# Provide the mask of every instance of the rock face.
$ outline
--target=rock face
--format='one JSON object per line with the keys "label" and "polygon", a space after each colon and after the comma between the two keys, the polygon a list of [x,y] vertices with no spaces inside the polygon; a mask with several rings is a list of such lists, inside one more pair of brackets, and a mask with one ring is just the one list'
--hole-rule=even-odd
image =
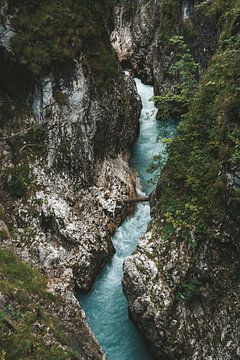
{"label": "rock face", "polygon": [[[5,214],[2,221],[8,224],[8,229],[0,224],[1,244],[11,248],[23,259],[31,263],[42,271],[47,278],[49,288],[52,292],[61,294],[66,300],[57,313],[65,319],[68,330],[81,338],[80,349],[84,349],[82,359],[103,359],[104,356],[86,323],[84,316],[72,293],[76,287],[84,292],[89,290],[97,275],[115,252],[110,237],[132,208],[122,200],[135,195],[135,176],[127,166],[132,146],[138,134],[141,103],[132,77],[124,74],[115,60],[116,69],[113,77],[108,85],[104,83],[99,87],[98,76],[87,63],[85,52],[74,62],[74,71],[67,73],[68,81],[51,73],[38,80],[27,100],[31,108],[10,120],[1,122],[0,158],[1,162],[1,201]],[[11,37],[14,33],[10,27],[2,32],[0,55],[4,57],[4,61],[11,52]],[[9,101],[9,96],[4,93],[5,89],[0,90],[4,100]],[[13,111],[16,111],[16,102],[11,102]],[[23,62],[16,66],[25,66]],[[112,56],[110,45],[108,51]]]}
{"label": "rock face", "polygon": [[128,1],[122,0],[115,8],[114,25],[114,29],[111,35],[111,42],[120,62],[126,67],[130,67],[135,75],[141,78],[144,82],[153,84],[155,95],[159,95],[167,91],[173,87],[176,80],[169,72],[169,68],[173,62],[175,57],[174,49],[169,45],[169,39],[176,34],[184,37],[187,43],[199,64],[201,70],[206,68],[210,58],[216,49],[218,32],[216,19],[212,16],[207,15],[206,9],[210,6],[212,2],[198,1],[187,1],[163,0],[159,1],[151,0],[134,0]]}
{"label": "rock face", "polygon": [[118,77],[113,83],[111,87],[98,93],[91,74],[86,74],[81,63],[77,63],[75,77],[69,87],[62,86],[61,91],[65,98],[65,105],[59,105],[55,100],[53,95],[54,81],[50,79],[44,79],[35,94],[34,105],[34,111],[36,117],[40,123],[46,119],[48,134],[48,167],[56,169],[61,172],[66,172],[81,185],[88,185],[94,182],[94,178],[102,164],[96,165],[106,157],[115,157],[121,153],[128,153],[138,134],[138,117],[140,109],[140,104],[134,83],[130,76],[121,74],[119,69]]}
{"label": "rock face", "polygon": [[124,275],[123,286],[129,302],[129,310],[134,321],[145,336],[155,359],[237,359],[240,351],[239,334],[240,325],[239,320],[239,285],[237,279],[237,275],[239,264],[238,255],[235,246],[225,243],[208,241],[197,252],[190,248],[186,243],[177,241],[169,243],[161,238],[154,236],[150,230],[141,241],[136,253],[126,260],[124,267]]}
{"label": "rock face", "polygon": [[112,45],[115,50],[120,61],[127,66],[131,67],[134,73],[147,83],[154,83],[156,93],[159,93],[159,86],[163,86],[165,81],[167,81],[166,75],[169,63],[174,55],[168,52],[168,40],[173,34],[182,32],[182,9],[179,2],[174,0],[169,2],[150,0],[152,1],[140,0],[126,1],[122,0],[115,8],[115,27],[111,36],[111,41]]}
{"label": "rock face", "polygon": [[[203,149],[212,156],[210,148],[211,141],[201,134],[201,130],[206,126],[204,121],[198,123],[197,119],[204,115],[209,121],[208,126],[216,133],[220,117],[225,125],[225,131],[230,133],[233,128],[239,133],[239,103],[235,106],[235,99],[230,89],[230,104],[223,112],[221,106],[224,91],[228,88],[229,83],[237,81],[236,70],[238,66],[233,57],[225,67],[233,69],[224,80],[224,86],[213,94],[221,99],[218,104],[207,92],[198,93],[201,105],[192,109],[188,119],[183,124],[181,129],[185,128],[186,140],[179,129],[179,147],[177,152],[175,142],[171,148],[169,160],[156,191],[151,197],[152,220],[147,233],[143,236],[135,253],[124,261],[124,270],[123,287],[128,300],[130,316],[144,335],[149,344],[154,358],[160,360],[172,359],[193,360],[213,360],[240,359],[240,309],[239,297],[240,289],[238,278],[239,263],[239,161],[233,166],[232,158],[237,148],[231,148],[231,155],[227,154],[223,167],[219,153],[215,157],[221,169],[209,183],[213,190],[218,178],[223,175],[223,181],[216,197],[222,199],[219,208],[223,208],[223,218],[221,212],[215,211],[215,202],[211,203],[212,208],[208,215],[207,221],[211,228],[211,232],[203,235],[195,242],[196,221],[187,236],[179,236],[184,225],[178,221],[179,204],[183,201],[191,203],[195,201],[193,193],[201,194],[204,190],[200,178],[211,171],[204,170],[198,159],[197,161],[201,174],[196,171],[199,176],[195,190],[191,193],[192,170],[183,157],[191,157],[196,151],[199,155]],[[227,37],[223,23],[225,7],[218,9],[221,14],[219,23],[214,19],[215,1],[194,1],[191,9],[185,13],[179,35],[183,31],[200,65],[201,71],[208,67],[201,83],[201,89],[207,88],[210,80],[218,81],[223,70],[221,58],[228,58],[228,51],[239,59],[239,48],[226,49],[226,53],[219,47],[214,58],[209,65],[209,60],[216,49],[219,29]],[[160,67],[159,77],[153,76],[155,91],[160,93],[171,86],[171,78],[164,78],[164,73]],[[168,60],[159,47],[158,52],[161,61],[167,66]],[[182,171],[187,174],[185,183],[184,175],[178,171],[177,163],[182,164]],[[234,32],[229,26],[228,31],[239,36],[238,24]],[[197,35],[189,37],[190,24]],[[219,65],[221,69],[220,75],[213,72]],[[239,23],[239,18],[231,19],[233,25]],[[163,224],[169,227],[165,233]],[[133,51],[133,62],[135,65],[135,56]],[[209,112],[215,110],[211,118]],[[208,203],[210,197],[204,197]],[[221,152],[221,144],[217,147]],[[207,155],[203,163],[207,163]],[[206,32],[207,36],[200,36]],[[176,222],[172,221],[171,215]]]}
{"label": "rock face", "polygon": [[120,62],[124,64],[132,66],[135,73],[146,81],[150,83],[153,79],[152,69],[153,67],[152,61],[154,41],[156,32],[159,26],[159,1],[151,0],[153,1],[121,1],[119,5],[116,6],[115,11],[115,23],[114,29],[111,35],[111,43],[116,52]]}
{"label": "rock face", "polygon": [[[46,150],[48,155],[43,161],[39,159],[31,167],[32,180],[38,189],[24,201],[15,202],[16,210],[11,215],[11,223],[16,232],[13,240],[9,241],[17,248],[17,252],[43,269],[59,282],[67,286],[67,279],[77,281],[78,287],[83,290],[88,290],[96,275],[113,254],[114,250],[111,241],[111,235],[116,227],[126,216],[127,209],[122,200],[134,194],[134,176],[129,169],[127,164],[129,152],[138,132],[138,118],[140,110],[140,103],[136,93],[135,85],[129,76],[119,75],[119,83],[116,82],[109,93],[101,94],[98,99],[91,97],[88,80],[79,70],[77,80],[73,83],[73,87],[70,91],[66,90],[68,104],[60,108],[53,100],[50,80],[44,80],[43,95],[41,99],[37,93],[33,109],[38,117],[38,125],[44,124],[47,130]],[[12,167],[10,149],[8,155],[10,160],[6,169]],[[22,152],[27,151],[28,143],[22,146]],[[26,129],[29,122],[25,122]],[[31,232],[36,234],[30,237]]]}

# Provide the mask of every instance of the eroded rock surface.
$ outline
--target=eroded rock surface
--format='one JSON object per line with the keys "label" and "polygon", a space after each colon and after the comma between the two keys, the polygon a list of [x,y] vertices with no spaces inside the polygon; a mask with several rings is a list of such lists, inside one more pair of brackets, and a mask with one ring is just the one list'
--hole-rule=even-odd
{"label": "eroded rock surface", "polygon": [[207,242],[196,251],[183,242],[174,241],[170,243],[154,235],[149,231],[141,241],[136,253],[125,261],[123,286],[129,302],[130,313],[133,319],[145,336],[156,359],[238,359],[240,346],[239,339],[240,324],[239,319],[239,285],[237,279],[239,264],[238,256],[235,247],[232,245],[219,242]]}
{"label": "eroded rock surface", "polygon": [[132,68],[133,72],[147,83],[154,83],[156,93],[159,93],[159,86],[163,86],[165,81],[167,81],[167,70],[174,56],[168,49],[169,45],[168,40],[173,34],[182,32],[182,9],[177,1],[172,1],[170,8],[168,2],[167,4],[162,1],[154,1],[139,0],[127,1],[123,0],[115,9],[115,27],[111,35],[111,43],[116,52],[119,59],[123,64]]}
{"label": "eroded rock surface", "polygon": [[[100,88],[98,75],[91,69],[84,53],[74,62],[74,68],[65,69],[66,78],[50,73],[46,76],[42,76],[27,95],[28,108],[23,110],[10,121],[4,120],[1,124],[0,158],[1,162],[1,200],[4,210],[0,215],[1,222],[0,229],[1,244],[14,250],[20,257],[40,269],[47,278],[49,289],[63,297],[63,304],[55,312],[60,317],[64,317],[67,333],[72,333],[78,347],[80,359],[101,359],[105,358],[87,324],[84,315],[74,296],[74,289],[88,291],[99,272],[110,259],[114,253],[111,237],[117,227],[133,209],[123,200],[135,196],[135,174],[129,169],[128,162],[132,147],[138,134],[141,103],[132,77],[124,74],[116,62],[114,76],[107,85],[103,80]],[[1,32],[0,53],[6,64],[11,48],[12,29],[8,28]],[[15,111],[15,102],[1,89],[2,95],[8,109]],[[25,66],[23,61],[16,64],[16,72]],[[106,46],[111,56],[111,48]]]}
{"label": "eroded rock surface", "polygon": [[[67,105],[61,107],[57,105],[52,96],[51,80],[45,80],[41,98],[37,92],[34,108],[39,123],[47,127],[47,141],[44,145],[47,151],[46,160],[39,160],[31,165],[31,176],[37,190],[25,201],[15,202],[11,220],[15,233],[13,240],[19,254],[23,253],[25,258],[34,262],[59,281],[62,273],[67,287],[66,278],[76,280],[79,288],[83,290],[88,290],[98,272],[110,258],[114,252],[111,240],[111,235],[116,227],[124,218],[128,210],[123,199],[135,195],[134,176],[128,168],[129,151],[138,133],[138,118],[140,110],[140,104],[134,84],[129,75],[119,75],[119,83],[116,83],[111,92],[94,99],[90,95],[90,86],[82,72],[79,72],[73,84],[73,89],[66,89]],[[6,169],[12,167],[10,149],[7,156],[3,146],[3,153],[4,163],[8,158],[9,164],[2,163]],[[23,153],[29,149],[25,145],[20,149]],[[34,119],[30,119],[25,122],[26,129],[29,121],[33,123]]]}
{"label": "eroded rock surface", "polygon": [[[237,11],[228,4],[218,8],[215,1],[185,1],[192,6],[184,12],[178,28],[173,29],[177,35],[184,35],[192,51],[200,66],[200,72],[203,77],[194,103],[186,121],[182,120],[178,135],[170,148],[170,156],[155,193],[151,197],[152,221],[145,236],[141,239],[136,252],[125,261],[123,285],[129,304],[130,315],[148,341],[154,358],[164,360],[168,359],[197,360],[234,360],[240,358],[240,305],[239,301],[240,289],[238,277],[239,269],[239,163],[231,160],[238,154],[235,146],[228,142],[219,142],[217,146],[218,152],[213,154],[210,132],[217,134],[220,118],[225,125],[224,137],[234,129],[239,134],[239,104],[235,99],[230,84],[237,82],[235,72],[238,67],[235,57],[239,59],[239,48],[235,43],[239,35],[239,17],[228,18]],[[164,47],[163,33],[157,33],[162,41],[157,53],[158,64],[151,58],[155,73],[152,78],[156,94],[161,94],[175,84],[165,71],[174,58],[168,47]],[[220,82],[220,78],[229,68],[233,69],[223,78],[222,87],[212,92],[213,96],[205,90],[213,81]],[[194,216],[194,205],[189,213],[181,210],[191,203],[203,210],[199,223]],[[223,108],[222,104],[229,88],[230,105]],[[140,54],[139,45],[137,49],[132,46],[133,70],[135,71],[135,50]],[[224,165],[220,152],[229,145],[231,152],[224,155]],[[159,25],[160,30],[166,19],[166,12]],[[126,21],[119,21],[121,29],[125,28]],[[211,173],[215,160],[217,165],[216,172]],[[118,40],[116,48],[121,55],[121,48]],[[202,166],[197,156],[203,153]],[[224,46],[229,42],[234,44],[231,49]],[[221,69],[219,73],[214,72],[219,65]],[[191,27],[194,32],[185,34]],[[223,64],[222,58],[230,60]],[[175,1],[160,2],[169,4]],[[128,51],[122,51],[124,57]],[[229,53],[235,54],[229,59]],[[229,18],[229,23],[222,20]],[[191,181],[196,175],[196,182]],[[191,162],[196,165],[193,170]],[[221,187],[218,186],[221,177]],[[146,11],[142,4],[142,11]],[[206,127],[206,118],[209,122]],[[134,11],[141,13],[140,9]],[[192,220],[191,226],[188,219]],[[180,233],[184,229],[186,233]],[[145,69],[146,74],[150,73]]]}
{"label": "eroded rock surface", "polygon": [[170,44],[169,39],[175,35],[183,36],[187,44],[194,55],[195,59],[199,64],[201,71],[205,69],[211,57],[216,49],[218,33],[217,22],[216,18],[207,11],[212,4],[212,1],[207,2],[202,0],[190,1],[184,1],[170,0],[166,1],[146,0],[135,0],[127,1],[123,0],[115,7],[114,22],[114,29],[111,35],[111,42],[120,62],[125,66],[131,68],[134,74],[142,79],[145,83],[153,83],[155,95],[161,95],[173,88],[177,80],[169,71],[171,64],[175,61],[176,53],[176,49]]}

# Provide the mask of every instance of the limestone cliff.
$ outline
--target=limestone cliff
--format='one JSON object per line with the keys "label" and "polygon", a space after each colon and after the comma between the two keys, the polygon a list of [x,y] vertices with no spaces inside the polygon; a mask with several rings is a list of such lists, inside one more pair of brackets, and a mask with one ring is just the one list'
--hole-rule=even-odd
{"label": "limestone cliff", "polygon": [[[20,5],[11,0],[4,3],[1,12],[0,56],[2,65],[0,74],[1,84],[1,124],[0,143],[1,175],[0,202],[2,208],[0,234],[2,246],[11,248],[23,259],[31,263],[45,274],[49,291],[61,294],[63,305],[54,313],[64,318],[67,333],[74,332],[79,326],[79,340],[76,336],[79,359],[105,358],[87,325],[83,314],[75,300],[73,292],[75,288],[88,291],[98,273],[115,252],[110,238],[115,229],[123,220],[130,209],[122,200],[135,194],[135,176],[128,168],[128,160],[132,146],[138,133],[138,122],[141,106],[134,82],[130,76],[123,73],[111,49],[108,38],[108,15],[98,23],[99,10],[97,5],[90,7],[83,1],[75,6],[63,1],[31,4],[25,1]],[[91,27],[91,43],[86,42]],[[66,28],[66,32],[59,31],[59,25]]]}
{"label": "limestone cliff", "polygon": [[[147,233],[141,240],[135,253],[125,261],[123,285],[129,304],[130,315],[148,341],[153,355],[156,359],[213,360],[238,359],[240,355],[239,333],[240,329],[239,297],[240,291],[238,278],[239,266],[239,149],[239,77],[239,4],[235,0],[228,3],[214,1],[194,2],[188,21],[194,23],[191,43],[200,64],[202,77],[187,114],[181,121],[177,134],[169,147],[169,159],[162,173],[157,189],[151,198],[152,220]],[[212,31],[212,36],[198,36],[205,23]]]}
{"label": "limestone cliff", "polygon": [[176,34],[184,37],[191,50],[199,64],[201,70],[206,67],[211,56],[216,48],[216,40],[218,33],[217,23],[215,18],[205,11],[211,4],[200,0],[193,1],[189,0],[184,1],[174,0],[137,0],[127,1],[121,0],[115,8],[114,25],[114,29],[111,35],[111,42],[120,62],[125,66],[131,68],[135,75],[139,76],[144,82],[153,84],[156,96],[162,94],[174,86],[176,80],[169,72],[169,68],[174,60],[175,56],[174,50],[169,43],[169,39]]}

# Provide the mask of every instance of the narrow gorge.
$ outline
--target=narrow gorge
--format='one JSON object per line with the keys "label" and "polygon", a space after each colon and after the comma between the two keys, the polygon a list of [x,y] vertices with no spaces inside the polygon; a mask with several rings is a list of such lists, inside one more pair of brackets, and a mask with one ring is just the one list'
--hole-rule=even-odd
{"label": "narrow gorge", "polygon": [[[124,260],[136,249],[139,238],[146,232],[150,219],[150,208],[148,203],[143,202],[137,205],[134,215],[130,216],[119,228],[113,238],[113,242],[116,252],[111,262],[99,277],[91,292],[86,295],[80,295],[79,299],[81,306],[85,311],[90,325],[107,355],[113,360],[122,359],[131,359],[146,360],[150,359],[148,353],[145,349],[143,340],[139,335],[136,328],[128,318],[127,303],[123,293],[121,281],[123,274],[122,268]],[[148,101],[153,95],[153,88],[147,85],[143,85],[139,79],[136,78],[137,88],[142,100],[142,111],[140,119],[140,133],[137,141],[133,149],[133,154],[130,163],[139,176],[139,196],[148,195],[155,189],[154,182],[159,174],[159,169],[151,170],[150,165],[155,158],[164,153],[165,147],[162,141],[164,133],[168,137],[172,136],[175,128],[175,123],[172,121],[161,123],[156,123],[156,109],[153,102]]]}
{"label": "narrow gorge", "polygon": [[[239,284],[240,186],[240,73],[240,3],[236,0],[96,0],[94,4],[84,0],[74,1],[0,0],[0,281],[0,360],[42,360],[46,359],[119,360],[235,360],[240,359],[240,288]],[[138,198],[148,195],[150,202],[134,202]]]}

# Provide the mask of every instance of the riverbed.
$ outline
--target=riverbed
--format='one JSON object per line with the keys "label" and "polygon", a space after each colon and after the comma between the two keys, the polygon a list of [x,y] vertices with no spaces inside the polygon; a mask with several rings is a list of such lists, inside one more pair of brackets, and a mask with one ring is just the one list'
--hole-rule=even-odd
{"label": "riverbed", "polygon": [[[116,252],[111,262],[105,268],[99,276],[90,293],[86,295],[77,295],[81,305],[84,310],[90,326],[103,349],[107,355],[109,360],[150,360],[151,358],[143,338],[140,334],[135,326],[128,317],[128,310],[127,301],[123,293],[121,281],[123,276],[123,272],[122,268],[124,260],[136,249],[138,241],[141,235],[145,233],[150,220],[150,207],[148,203],[139,203],[133,216],[129,217],[119,228],[113,237],[113,242]],[[158,176],[159,168],[154,171],[149,171],[152,160],[160,155],[165,153],[164,137],[168,137],[173,134],[175,127],[175,122],[160,122],[155,120],[156,113],[156,109],[153,102],[148,100],[153,96],[153,87],[148,85],[144,85],[139,79],[135,79],[139,95],[141,96],[143,106],[140,119],[140,131],[138,139],[134,147],[131,162],[131,167],[137,171],[139,178],[139,187],[138,192],[143,195],[151,193],[154,189],[156,176]]]}

